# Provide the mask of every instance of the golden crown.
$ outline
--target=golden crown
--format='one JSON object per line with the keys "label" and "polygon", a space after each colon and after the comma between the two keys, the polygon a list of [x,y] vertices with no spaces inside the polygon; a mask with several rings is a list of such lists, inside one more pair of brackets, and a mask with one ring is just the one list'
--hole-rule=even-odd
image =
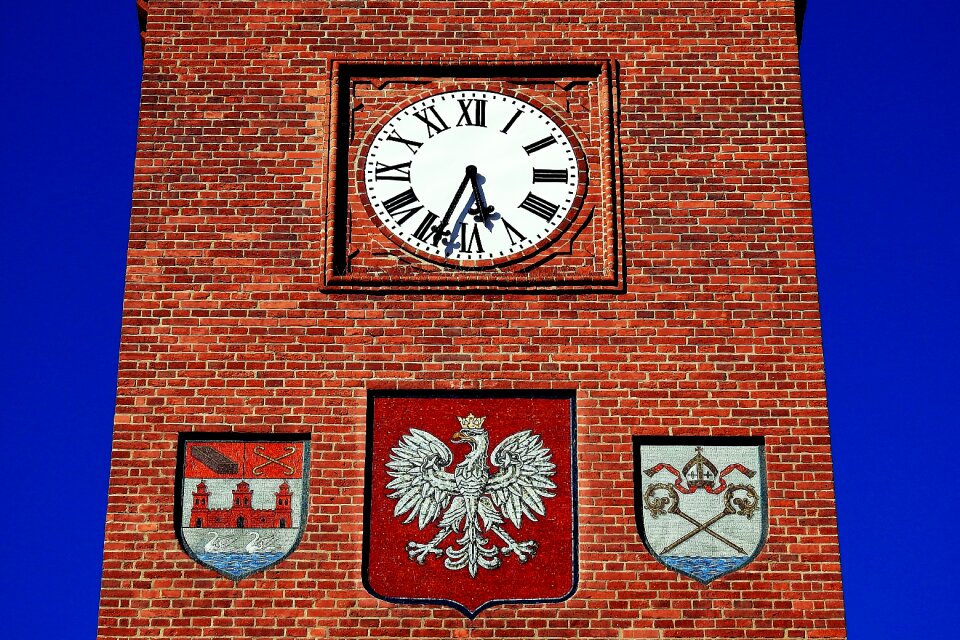
{"label": "golden crown", "polygon": [[481,430],[486,417],[476,417],[471,413],[466,417],[458,417],[461,427],[466,430]]}

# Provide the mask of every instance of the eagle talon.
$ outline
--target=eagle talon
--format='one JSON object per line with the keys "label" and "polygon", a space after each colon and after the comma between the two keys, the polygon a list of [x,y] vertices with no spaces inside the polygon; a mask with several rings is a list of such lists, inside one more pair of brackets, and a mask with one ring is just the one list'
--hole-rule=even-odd
{"label": "eagle talon", "polygon": [[442,556],[443,552],[440,548],[429,543],[423,544],[410,541],[407,545],[408,554],[411,559],[414,560],[421,565],[425,564],[426,558],[429,554],[433,554],[437,556]]}
{"label": "eagle talon", "polygon": [[506,546],[501,548],[501,552],[506,555],[513,551],[520,563],[525,563],[536,555],[538,544],[534,541],[527,541],[525,542],[512,542]]}

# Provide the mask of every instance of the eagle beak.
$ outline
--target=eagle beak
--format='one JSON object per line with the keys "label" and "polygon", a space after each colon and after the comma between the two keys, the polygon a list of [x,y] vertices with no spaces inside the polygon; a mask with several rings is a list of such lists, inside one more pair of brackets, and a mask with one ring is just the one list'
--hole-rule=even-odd
{"label": "eagle beak", "polygon": [[470,438],[462,433],[458,431],[451,437],[451,441],[456,442],[468,441]]}

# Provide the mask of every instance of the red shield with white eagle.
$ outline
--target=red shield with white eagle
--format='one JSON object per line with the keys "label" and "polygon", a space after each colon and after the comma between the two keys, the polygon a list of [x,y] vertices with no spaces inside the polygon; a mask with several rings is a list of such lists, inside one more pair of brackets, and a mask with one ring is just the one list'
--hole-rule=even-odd
{"label": "red shield with white eagle", "polygon": [[393,603],[432,603],[452,606],[471,618],[493,604],[558,602],[570,597],[577,587],[576,491],[574,399],[572,393],[552,393],[463,395],[392,392],[372,394],[369,403],[363,576],[366,589],[377,597]]}

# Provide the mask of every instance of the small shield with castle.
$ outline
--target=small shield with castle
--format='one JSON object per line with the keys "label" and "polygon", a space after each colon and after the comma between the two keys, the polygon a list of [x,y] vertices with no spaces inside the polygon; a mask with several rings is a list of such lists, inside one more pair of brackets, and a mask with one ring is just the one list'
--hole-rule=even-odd
{"label": "small shield with castle", "polygon": [[651,437],[635,436],[634,441],[635,507],[638,528],[645,545],[659,562],[684,575],[705,584],[744,567],[756,558],[765,543],[767,532],[767,490],[763,442],[762,438],[718,437]]}
{"label": "small shield with castle", "polygon": [[185,552],[199,563],[235,581],[275,565],[291,554],[300,542],[306,518],[309,477],[309,440],[300,435],[200,434],[189,433],[180,436],[175,501],[175,524],[177,536]]}
{"label": "small shield with castle", "polygon": [[373,394],[369,411],[363,577],[368,592],[386,601],[405,604],[440,604],[450,606],[472,618],[493,604],[558,602],[572,596],[577,584],[575,430],[572,393],[469,395],[394,392]]}

